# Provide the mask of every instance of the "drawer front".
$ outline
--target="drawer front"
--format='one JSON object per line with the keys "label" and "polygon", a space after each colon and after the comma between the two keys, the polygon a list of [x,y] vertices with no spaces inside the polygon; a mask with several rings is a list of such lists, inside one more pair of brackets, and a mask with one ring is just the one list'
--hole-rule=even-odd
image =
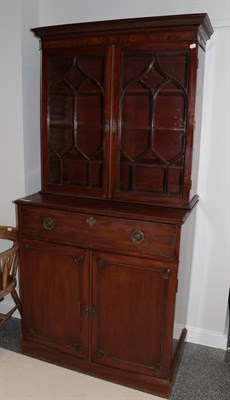
{"label": "drawer front", "polygon": [[31,238],[41,238],[50,241],[61,243],[72,244],[93,249],[101,249],[109,251],[121,252],[129,254],[145,254],[157,256],[164,259],[176,259],[176,246],[177,228],[173,225],[148,222],[144,221],[95,215],[89,215],[81,213],[68,212],[43,208],[27,207],[20,207],[19,218],[19,230],[22,235]]}

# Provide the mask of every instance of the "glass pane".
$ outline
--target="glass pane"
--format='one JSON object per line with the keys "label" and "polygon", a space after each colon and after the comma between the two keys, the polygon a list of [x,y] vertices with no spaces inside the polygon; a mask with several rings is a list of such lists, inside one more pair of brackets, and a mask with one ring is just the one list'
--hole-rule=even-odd
{"label": "glass pane", "polygon": [[146,194],[182,195],[185,142],[187,105],[188,73],[188,55],[187,51],[179,52],[145,51],[129,53],[125,51],[122,56],[122,72],[119,108],[120,115],[119,158],[120,165],[117,186],[119,191],[126,191]]}
{"label": "glass pane", "polygon": [[104,55],[99,54],[89,55],[80,54],[71,56],[50,56],[49,62],[48,115],[48,140],[49,150],[48,161],[49,175],[48,179],[50,184],[73,185],[76,187],[88,189],[95,187],[102,190],[103,131],[104,87],[104,72],[105,65]]}
{"label": "glass pane", "polygon": [[65,154],[72,145],[73,135],[73,129],[70,127],[64,125],[64,123],[63,122],[63,126],[54,126],[54,124],[50,124],[49,136],[49,140],[50,148],[52,148],[53,152],[60,158]]}
{"label": "glass pane", "polygon": [[138,130],[134,129],[123,129],[123,134],[121,138],[122,148],[122,153],[121,160],[124,161],[127,159],[130,160],[134,160],[141,156],[145,151],[148,146],[149,140],[149,131],[146,129],[142,129]]}
{"label": "glass pane", "polygon": [[163,88],[156,97],[154,102],[155,108],[155,126],[158,128],[180,129],[184,129],[185,125],[186,110],[185,105],[185,99],[183,94],[177,94],[165,93]]}
{"label": "glass pane", "polygon": [[170,168],[169,171],[169,179],[168,188],[169,194],[176,194],[180,193],[180,190],[182,178],[182,171],[179,169]]}
{"label": "glass pane", "polygon": [[164,178],[164,172],[165,172],[164,168],[144,166],[137,166],[135,169],[135,177],[134,190],[146,192],[160,193],[163,192]]}
{"label": "glass pane", "polygon": [[149,94],[146,90],[143,94],[137,93],[130,88],[125,94],[123,98],[122,105],[122,115],[123,127],[134,128],[138,124],[139,127],[143,126],[143,127],[147,128],[150,123],[149,116],[150,118],[150,108]]}
{"label": "glass pane", "polygon": [[70,87],[64,82],[56,82],[50,87],[49,104],[49,118],[51,126],[65,123],[66,124],[71,124],[73,119],[74,113],[74,94]]}
{"label": "glass pane", "polygon": [[165,74],[168,77],[174,82],[180,84],[183,88],[187,88],[188,82],[188,61],[187,56],[188,56],[186,52],[177,52],[179,53],[173,52],[168,53],[164,52],[158,52],[157,55],[157,61],[160,68]]}
{"label": "glass pane", "polygon": [[[154,142],[154,146],[155,150],[161,157],[163,159],[167,162],[168,162],[180,156],[184,151],[184,137],[183,132],[179,132],[172,130],[157,130],[155,131]],[[167,146],[164,144],[167,143]]]}
{"label": "glass pane", "polygon": [[76,155],[71,158],[70,156],[65,158],[63,161],[63,167],[62,165],[63,171],[64,183],[67,184],[74,184],[80,186],[87,186],[88,183],[87,180],[88,173],[87,168],[87,163],[86,163],[84,158]]}

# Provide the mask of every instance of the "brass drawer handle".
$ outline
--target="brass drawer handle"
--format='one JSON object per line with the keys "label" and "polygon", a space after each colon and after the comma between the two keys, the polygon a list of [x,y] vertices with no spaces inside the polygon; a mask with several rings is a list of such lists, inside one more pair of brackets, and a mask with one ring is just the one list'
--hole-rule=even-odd
{"label": "brass drawer handle", "polygon": [[139,244],[143,242],[145,238],[144,233],[140,230],[134,230],[131,234],[131,240],[134,242],[132,243]]}
{"label": "brass drawer handle", "polygon": [[89,217],[86,219],[86,223],[88,223],[90,227],[91,229],[95,223],[96,225],[96,221],[93,217]]}
{"label": "brass drawer handle", "polygon": [[43,219],[43,226],[46,230],[51,231],[54,227],[55,223],[54,225],[54,221],[51,217],[47,217]]}

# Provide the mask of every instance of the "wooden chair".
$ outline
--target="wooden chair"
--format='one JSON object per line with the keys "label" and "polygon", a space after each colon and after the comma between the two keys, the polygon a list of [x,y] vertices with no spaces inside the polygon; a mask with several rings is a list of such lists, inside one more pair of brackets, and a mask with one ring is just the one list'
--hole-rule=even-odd
{"label": "wooden chair", "polygon": [[21,302],[15,289],[17,285],[16,275],[18,268],[18,254],[17,233],[17,229],[13,227],[0,226],[0,239],[8,240],[13,242],[11,247],[7,250],[0,253],[0,301],[3,301],[6,295],[11,294],[14,301],[15,305],[8,313],[0,317],[0,327],[8,320],[17,309],[21,313]]}

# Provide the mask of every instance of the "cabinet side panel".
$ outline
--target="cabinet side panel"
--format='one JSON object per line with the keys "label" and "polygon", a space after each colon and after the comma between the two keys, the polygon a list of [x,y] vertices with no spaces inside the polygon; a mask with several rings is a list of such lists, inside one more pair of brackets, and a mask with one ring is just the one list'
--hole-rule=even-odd
{"label": "cabinet side panel", "polygon": [[202,109],[203,91],[204,69],[204,62],[205,52],[200,46],[198,49],[198,63],[197,86],[196,93],[195,114],[194,125],[193,148],[192,164],[191,179],[192,184],[190,194],[190,201],[197,193],[197,182],[198,174],[200,146],[201,129],[202,117]]}
{"label": "cabinet side panel", "polygon": [[193,250],[194,232],[196,211],[194,209],[191,214],[184,224],[181,229],[180,255],[179,263],[178,278],[178,289],[176,297],[176,304],[174,324],[174,338],[178,339],[183,329],[186,325],[187,317],[187,312],[189,292],[191,272],[191,269]]}

